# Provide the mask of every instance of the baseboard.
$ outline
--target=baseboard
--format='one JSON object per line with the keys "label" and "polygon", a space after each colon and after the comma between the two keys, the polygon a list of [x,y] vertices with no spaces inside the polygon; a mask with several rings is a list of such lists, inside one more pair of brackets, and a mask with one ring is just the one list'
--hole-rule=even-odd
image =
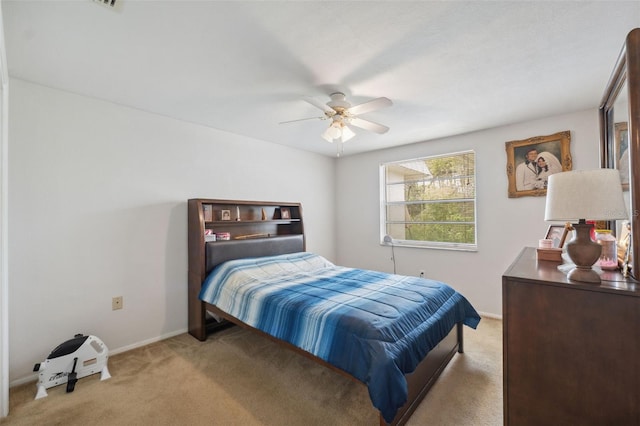
{"label": "baseboard", "polygon": [[187,333],[187,328],[183,329],[164,334],[153,338],[142,341],[126,346],[118,348],[113,350],[109,349],[109,356],[116,355],[125,352],[154,343],[160,341],[173,337],[180,334]]}
{"label": "baseboard", "polygon": [[[114,349],[109,349],[109,356],[112,356],[145,346],[156,342],[170,338],[180,334],[188,332],[187,328],[164,334],[159,336]],[[8,387],[13,387],[37,381],[37,374],[34,373],[28,376],[11,381]],[[480,316],[492,319],[502,320],[502,315],[484,312],[479,312]]]}
{"label": "baseboard", "polygon": [[482,318],[483,317],[484,317],[492,319],[502,320],[502,315],[495,314],[491,313],[483,312],[478,312]]}

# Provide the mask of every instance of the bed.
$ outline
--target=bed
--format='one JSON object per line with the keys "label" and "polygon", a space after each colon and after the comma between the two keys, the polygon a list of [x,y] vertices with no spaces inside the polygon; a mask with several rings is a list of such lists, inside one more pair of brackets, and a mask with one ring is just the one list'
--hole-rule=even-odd
{"label": "bed", "polygon": [[[201,270],[198,277],[191,276],[193,261],[190,249],[189,333],[203,341],[209,333],[230,323],[250,329],[367,386],[374,407],[380,411],[380,425],[399,425],[405,423],[456,352],[463,352],[463,323],[475,329],[481,318],[465,298],[445,284],[434,281],[337,266],[320,256],[305,251],[304,234],[215,242],[203,242],[198,254]],[[208,319],[207,311],[217,319]]]}

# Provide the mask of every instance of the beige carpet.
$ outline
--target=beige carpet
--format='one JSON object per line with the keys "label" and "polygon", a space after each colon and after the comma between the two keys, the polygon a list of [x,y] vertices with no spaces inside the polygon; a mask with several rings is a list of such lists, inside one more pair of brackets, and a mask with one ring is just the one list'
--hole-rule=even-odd
{"label": "beige carpet", "polygon": [[[80,379],[73,393],[65,393],[65,385],[48,389],[49,396],[35,401],[35,382],[10,389],[10,415],[0,421],[1,425],[276,425],[378,425],[378,414],[371,404],[365,387],[253,333],[234,327],[210,336],[204,344],[186,334],[111,357],[108,364],[112,379],[100,382],[99,374]],[[502,323],[498,320],[484,318],[476,331],[465,327],[465,354],[455,356],[441,377],[409,421],[408,425],[502,425]]]}

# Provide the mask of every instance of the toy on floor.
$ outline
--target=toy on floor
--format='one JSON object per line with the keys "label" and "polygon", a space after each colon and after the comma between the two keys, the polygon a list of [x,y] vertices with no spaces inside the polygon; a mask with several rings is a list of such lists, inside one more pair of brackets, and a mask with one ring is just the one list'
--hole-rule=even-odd
{"label": "toy on floor", "polygon": [[78,379],[100,372],[101,376],[100,380],[105,380],[111,377],[107,367],[108,349],[100,339],[92,335],[85,336],[77,333],[74,338],[66,341],[55,348],[43,363],[35,364],[33,371],[39,372],[38,388],[35,400],[48,396],[46,389],[67,382],[67,392],[72,392]]}

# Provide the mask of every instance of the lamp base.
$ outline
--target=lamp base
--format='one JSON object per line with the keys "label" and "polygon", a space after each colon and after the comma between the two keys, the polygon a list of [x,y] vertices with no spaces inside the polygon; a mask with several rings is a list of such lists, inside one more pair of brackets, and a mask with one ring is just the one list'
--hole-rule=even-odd
{"label": "lamp base", "polygon": [[575,232],[574,237],[567,245],[567,253],[577,268],[570,271],[568,275],[569,280],[596,284],[600,284],[601,280],[599,274],[592,269],[592,265],[599,259],[601,252],[601,245],[591,240],[590,233],[593,225],[587,224],[582,220],[577,224],[573,224]]}
{"label": "lamp base", "polygon": [[572,281],[578,281],[588,283],[597,284],[601,284],[601,278],[597,272],[590,268],[581,268],[577,267],[571,270],[568,274],[567,278]]}

